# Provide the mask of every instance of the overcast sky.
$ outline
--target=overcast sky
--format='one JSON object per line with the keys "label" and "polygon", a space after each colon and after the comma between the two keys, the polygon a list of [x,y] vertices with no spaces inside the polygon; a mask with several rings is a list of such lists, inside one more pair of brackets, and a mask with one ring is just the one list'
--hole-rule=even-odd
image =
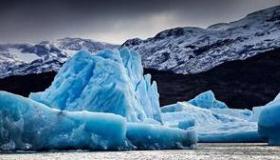
{"label": "overcast sky", "polygon": [[273,6],[280,5],[280,0],[98,0],[6,0],[0,0],[0,43],[31,42],[37,42],[43,40],[52,40],[67,37],[77,37],[94,39],[95,40],[120,44],[128,39],[137,37],[144,38],[150,37],[163,30],[170,28],[182,26],[191,26],[206,27],[213,24],[221,22],[228,22],[240,19],[250,12]]}

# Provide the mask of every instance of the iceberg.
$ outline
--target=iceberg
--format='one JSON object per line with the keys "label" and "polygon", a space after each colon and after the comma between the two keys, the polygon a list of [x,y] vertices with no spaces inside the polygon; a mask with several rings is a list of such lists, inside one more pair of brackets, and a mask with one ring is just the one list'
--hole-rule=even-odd
{"label": "iceberg", "polygon": [[161,123],[161,118],[159,102],[159,96],[156,83],[151,81],[151,76],[147,75],[143,76],[143,70],[140,57],[137,53],[131,52],[127,49],[122,49],[119,51],[106,50],[98,52],[94,57],[87,52],[81,51],[78,53],[60,69],[60,70],[49,88],[42,92],[31,93],[30,98],[53,108],[62,109],[60,110],[76,111],[85,110],[93,112],[106,112],[118,114],[124,117],[131,122],[136,122],[143,121],[148,118],[153,119]]}
{"label": "iceberg", "polygon": [[256,121],[252,121],[253,114],[252,111],[245,109],[244,110],[238,109],[233,109],[226,107],[223,108],[219,107],[215,107],[211,108],[207,107],[196,106],[188,102],[179,102],[172,105],[168,105],[161,108],[162,114],[163,123],[167,126],[177,128],[185,129],[193,128],[197,132],[198,138],[198,142],[217,143],[226,143],[249,142],[263,142],[264,140],[258,133],[258,126]]}
{"label": "iceberg", "polygon": [[267,139],[269,144],[272,145],[280,145],[280,121],[279,117],[280,113],[280,94],[278,94],[275,99],[266,105],[260,108],[259,110],[261,110],[259,114],[258,125],[259,126],[258,130],[260,135]]}
{"label": "iceberg", "polygon": [[213,113],[217,113],[230,116],[232,117],[236,117],[242,119],[248,120],[252,118],[253,114],[253,113],[251,110],[247,109],[233,109],[228,107],[228,105],[223,102],[216,99],[215,96],[214,92],[212,90],[208,90],[208,91],[203,92],[198,95],[194,98],[187,102],[197,107],[203,108],[204,109],[208,109],[212,111]]}
{"label": "iceberg", "polygon": [[71,59],[65,63],[56,76],[50,87],[44,91],[30,94],[29,98],[2,91],[0,91],[0,150],[14,151],[15,150],[39,150],[62,149],[116,150],[145,149],[168,149],[192,147],[197,143],[197,136],[195,131],[191,127],[193,123],[186,121],[182,121],[177,129],[164,125],[163,126],[162,115],[159,104],[159,96],[156,83],[151,81],[151,76],[147,75],[143,76],[143,69],[141,63],[141,59],[139,55],[126,49],[112,51],[110,50],[99,51],[95,56],[83,51],[78,53]]}
{"label": "iceberg", "polygon": [[188,101],[190,103],[193,105],[203,108],[211,109],[214,108],[228,108],[228,107],[225,103],[218,100],[216,100],[215,96],[213,92],[214,91],[209,90],[209,91],[204,92],[198,95],[194,98]]}
{"label": "iceberg", "polygon": [[61,149],[80,149],[103,150],[119,150],[127,148],[126,135],[126,123],[125,118],[115,114],[90,112],[86,111],[63,111],[51,108],[45,105],[24,97],[5,92],[0,92],[0,122],[1,126],[0,139],[0,150],[38,150]]}
{"label": "iceberg", "polygon": [[171,128],[160,125],[162,124],[132,123],[127,122],[125,118],[119,115],[111,113],[106,113],[83,111],[68,111],[51,108],[34,100],[10,93],[1,91],[0,94],[0,131],[0,149],[8,151],[19,150],[39,150],[62,149],[78,149],[101,150],[118,150],[141,149],[173,149],[178,148],[180,149],[195,146],[197,140],[196,133],[192,130],[184,130],[176,128]]}

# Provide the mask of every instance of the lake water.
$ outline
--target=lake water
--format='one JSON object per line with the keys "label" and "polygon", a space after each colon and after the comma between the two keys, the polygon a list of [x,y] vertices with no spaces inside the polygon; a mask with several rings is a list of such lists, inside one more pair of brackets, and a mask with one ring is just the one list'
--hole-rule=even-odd
{"label": "lake water", "polygon": [[132,151],[100,152],[78,151],[70,151],[48,152],[39,152],[33,153],[27,152],[12,154],[1,154],[0,157],[1,160],[37,160],[41,159],[50,160],[54,159],[73,160],[78,160],[89,159],[94,160],[98,159],[113,160],[123,160],[121,159],[130,160],[137,160],[141,159],[146,160],[178,160],[182,159],[191,160],[236,160],[280,160],[280,147],[271,147],[264,144],[248,144],[250,143],[242,144],[216,144],[210,143],[208,144],[199,144],[196,149],[188,150],[177,150],[143,151]]}

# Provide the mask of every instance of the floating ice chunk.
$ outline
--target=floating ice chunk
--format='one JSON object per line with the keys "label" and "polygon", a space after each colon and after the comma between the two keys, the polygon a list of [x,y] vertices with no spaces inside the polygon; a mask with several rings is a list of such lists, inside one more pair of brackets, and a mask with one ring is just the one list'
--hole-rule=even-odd
{"label": "floating ice chunk", "polygon": [[210,90],[205,92],[204,92],[198,95],[194,98],[188,101],[190,103],[196,106],[203,108],[228,108],[228,107],[225,103],[218,100],[216,100],[214,93]]}
{"label": "floating ice chunk", "polygon": [[206,124],[206,122],[210,124],[213,123],[215,124],[220,122],[212,113],[210,110],[205,109],[194,106],[187,102],[179,102],[172,106],[163,107],[162,110],[166,110],[168,108],[181,108],[183,109],[178,111],[172,112],[167,112],[162,114],[162,118],[165,123],[171,124],[178,123],[181,121],[191,120],[195,120],[195,123],[197,126]]}
{"label": "floating ice chunk", "polygon": [[171,127],[182,128],[183,123],[190,122],[193,120],[195,124],[194,128],[198,135],[199,142],[262,142],[263,140],[259,135],[257,131],[257,122],[250,122],[251,112],[247,110],[237,110],[226,108],[223,109],[219,108],[214,108],[210,109],[202,108],[195,106],[187,102],[178,102],[178,103],[171,105],[166,106],[161,109],[163,112],[162,117],[164,124]]}
{"label": "floating ice chunk", "polygon": [[157,90],[156,82],[151,83],[151,79],[150,75],[143,76],[143,69],[141,63],[141,59],[139,55],[126,49],[121,49],[123,50],[113,52],[109,50],[100,51],[94,56],[82,51],[78,53],[61,68],[50,87],[43,92],[33,93],[30,96],[31,99],[55,108],[63,110],[75,111],[86,110],[96,112],[107,112],[121,115],[129,121],[134,122],[144,121],[147,117],[153,119],[161,123],[161,118],[159,102],[159,96]]}
{"label": "floating ice chunk", "polygon": [[214,93],[210,90],[209,90],[198,95],[194,98],[188,101],[190,103],[198,107],[209,109],[214,113],[218,113],[231,116],[232,117],[237,117],[239,118],[248,120],[248,119],[252,118],[253,113],[251,110],[245,109],[232,109],[228,107],[225,103],[216,99]]}
{"label": "floating ice chunk", "polygon": [[129,123],[128,126],[126,135],[129,140],[133,146],[134,145],[137,149],[172,149],[190,147],[196,144],[197,140],[197,136],[193,130],[190,130],[186,131],[181,129],[175,128],[169,128],[162,126],[158,125],[154,125],[139,123]]}
{"label": "floating ice chunk", "polygon": [[0,122],[1,126],[0,139],[0,150],[31,150],[54,149],[79,149],[102,150],[119,150],[127,148],[126,137],[126,123],[124,118],[118,115],[107,113],[96,113],[84,111],[75,112],[61,111],[56,109],[52,109],[44,105],[27,98],[5,92],[0,92]]}
{"label": "floating ice chunk", "polygon": [[274,100],[263,107],[262,108],[260,113],[258,122],[259,130],[259,134],[264,137],[268,139],[268,143],[271,145],[280,145],[280,118],[279,120],[280,112],[280,102],[279,93],[276,98]]}

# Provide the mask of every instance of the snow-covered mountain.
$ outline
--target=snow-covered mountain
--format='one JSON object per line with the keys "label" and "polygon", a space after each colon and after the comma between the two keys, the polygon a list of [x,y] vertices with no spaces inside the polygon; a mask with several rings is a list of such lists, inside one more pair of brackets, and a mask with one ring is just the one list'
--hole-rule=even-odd
{"label": "snow-covered mountain", "polygon": [[160,70],[166,70],[184,74],[197,73],[209,70],[227,61],[242,60],[260,53],[278,48],[280,48],[280,6],[275,6],[277,7],[270,8],[252,13],[240,20],[230,23],[215,24],[205,29],[193,27],[176,28],[163,31],[151,38],[144,40],[139,39],[139,38],[127,40],[122,46],[126,46],[140,53],[145,68]]}
{"label": "snow-covered mountain", "polygon": [[[280,6],[270,8],[252,13],[240,20],[230,23],[215,24],[205,29],[193,27],[176,28],[163,31],[151,38],[144,40],[138,38],[127,40],[121,47],[125,46],[136,51],[141,54],[144,67],[150,69],[172,71],[175,73],[190,74],[203,72],[211,69],[225,62],[237,60],[243,60],[261,53],[280,48]],[[64,38],[52,42],[44,41],[37,44],[10,44],[0,45],[0,79],[12,75],[24,75],[32,73],[40,73],[50,71],[57,71],[66,60],[79,50],[87,50],[92,53],[105,48],[118,48],[119,46],[106,43],[97,42],[89,39],[71,38]]]}
{"label": "snow-covered mountain", "polygon": [[12,75],[24,75],[34,73],[39,73],[51,71],[57,71],[65,61],[75,53],[80,50],[85,50],[94,53],[97,51],[107,48],[112,49],[119,46],[106,43],[98,42],[91,40],[87,39],[75,38],[65,38],[63,39],[59,39],[53,42],[45,41],[41,42],[37,44],[4,44],[0,45],[0,79]]}

